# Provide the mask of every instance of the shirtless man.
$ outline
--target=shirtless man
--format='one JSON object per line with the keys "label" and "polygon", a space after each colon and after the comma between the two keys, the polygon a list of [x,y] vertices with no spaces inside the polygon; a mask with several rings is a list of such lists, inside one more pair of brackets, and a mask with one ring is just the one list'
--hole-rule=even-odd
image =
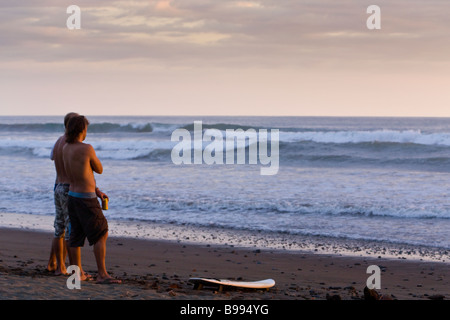
{"label": "shirtless man", "polygon": [[66,131],[66,143],[63,148],[63,157],[65,169],[70,181],[68,206],[71,225],[71,231],[69,243],[71,255],[73,259],[73,263],[81,269],[81,252],[80,247],[84,246],[84,242],[87,236],[90,245],[94,247],[94,253],[96,260],[98,270],[97,283],[121,283],[121,281],[113,278],[107,273],[105,265],[106,247],[106,242],[108,235],[108,224],[97,199],[97,195],[100,199],[107,198],[107,195],[103,193],[96,187],[96,183],[94,177],[94,172],[102,175],[103,169],[102,164],[97,157],[94,149],[91,145],[83,143],[86,137],[89,121],[83,116],[77,116],[70,119]]}
{"label": "shirtless man", "polygon": [[[69,180],[65,171],[63,161],[62,150],[66,139],[64,134],[56,141],[51,153],[51,158],[54,162],[56,173],[56,177],[54,189],[54,200],[56,215],[55,213],[54,227],[55,231],[52,243],[50,256],[47,268],[47,270],[55,273],[55,275],[63,275],[67,273],[65,265],[65,260],[67,253],[67,243],[69,239],[70,231],[70,226],[67,203],[68,202]],[[66,128],[70,118],[79,115],[76,113],[68,113],[64,119],[64,125]]]}

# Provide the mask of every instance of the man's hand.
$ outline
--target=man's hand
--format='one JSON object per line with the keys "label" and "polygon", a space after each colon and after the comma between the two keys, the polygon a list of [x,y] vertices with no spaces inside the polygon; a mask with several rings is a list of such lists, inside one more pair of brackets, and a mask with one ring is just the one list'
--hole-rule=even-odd
{"label": "man's hand", "polygon": [[108,198],[109,200],[109,197],[98,188],[95,189],[95,190],[97,197],[98,197],[103,200],[104,198]]}

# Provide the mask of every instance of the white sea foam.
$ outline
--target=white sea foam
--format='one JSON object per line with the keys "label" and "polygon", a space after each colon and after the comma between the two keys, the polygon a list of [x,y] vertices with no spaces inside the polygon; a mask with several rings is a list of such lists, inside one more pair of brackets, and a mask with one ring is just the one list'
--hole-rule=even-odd
{"label": "white sea foam", "polygon": [[280,132],[280,140],[284,142],[290,142],[311,141],[319,143],[333,143],[337,144],[354,143],[373,143],[380,142],[391,143],[410,144],[408,143],[427,145],[437,145],[450,146],[450,133],[423,133],[419,130],[407,130],[403,131],[391,130],[378,130],[374,131],[352,131],[300,132]]}

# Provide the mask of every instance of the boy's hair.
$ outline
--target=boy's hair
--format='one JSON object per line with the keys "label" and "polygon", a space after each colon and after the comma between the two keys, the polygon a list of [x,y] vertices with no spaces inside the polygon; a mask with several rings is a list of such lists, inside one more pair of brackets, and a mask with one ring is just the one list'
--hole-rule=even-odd
{"label": "boy's hair", "polygon": [[82,116],[83,115],[77,115],[79,116],[74,116],[70,118],[67,124],[66,131],[65,136],[66,134],[66,142],[69,143],[74,143],[77,138],[89,124],[89,122],[86,117]]}
{"label": "boy's hair", "polygon": [[75,116],[76,116],[80,115],[77,113],[71,112],[67,114],[66,115],[64,118],[64,127],[67,128],[68,122],[70,119],[71,118]]}

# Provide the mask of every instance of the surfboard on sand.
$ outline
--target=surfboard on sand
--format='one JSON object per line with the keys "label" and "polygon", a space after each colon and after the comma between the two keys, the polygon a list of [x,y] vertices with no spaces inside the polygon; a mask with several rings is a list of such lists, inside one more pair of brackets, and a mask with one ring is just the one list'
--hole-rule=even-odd
{"label": "surfboard on sand", "polygon": [[267,289],[267,290],[275,285],[275,281],[272,279],[268,279],[257,281],[236,281],[225,279],[201,278],[189,278],[189,282],[194,284],[194,288],[199,290],[203,288],[203,286],[210,286],[219,287],[219,291],[222,291],[224,287],[228,286],[229,287],[249,288],[254,289]]}

